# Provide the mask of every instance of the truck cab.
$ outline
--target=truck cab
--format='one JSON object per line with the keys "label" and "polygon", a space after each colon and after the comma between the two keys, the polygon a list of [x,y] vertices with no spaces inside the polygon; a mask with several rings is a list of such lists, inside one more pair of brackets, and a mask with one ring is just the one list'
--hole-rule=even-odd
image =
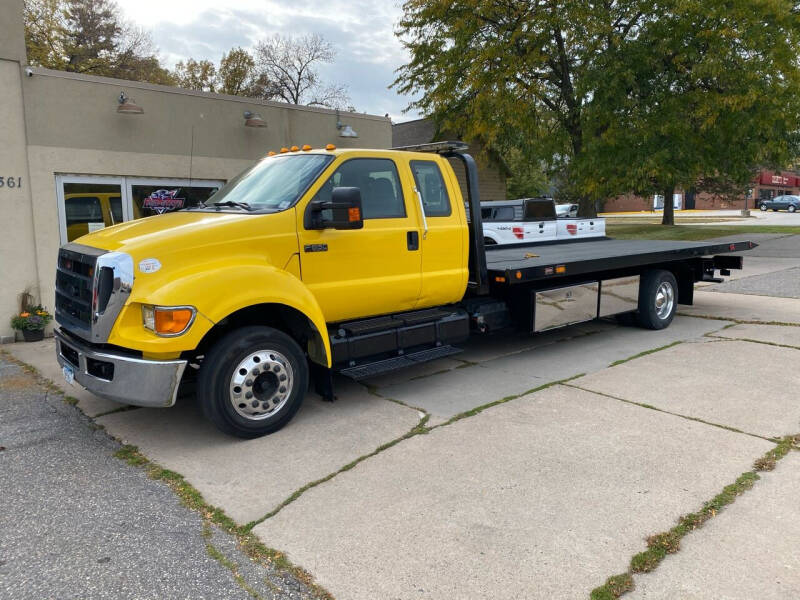
{"label": "truck cab", "polygon": [[[224,431],[246,437],[273,431],[292,417],[302,399],[312,369],[327,373],[334,362],[332,344],[345,359],[384,347],[374,338],[361,350],[351,340],[366,329],[363,322],[354,335],[330,336],[329,327],[359,319],[415,312],[418,323],[421,309],[451,305],[464,297],[469,275],[467,219],[457,180],[446,159],[439,155],[387,150],[339,150],[330,145],[324,149],[296,148],[267,156],[234,179],[203,206],[126,223],[96,231],[62,247],[59,254],[56,291],[57,351],[66,376],[97,394],[124,403],[143,406],[172,406],[181,382],[194,377],[205,413]],[[451,337],[440,327],[433,331],[416,331],[418,346],[443,344],[466,335],[466,320]]]}

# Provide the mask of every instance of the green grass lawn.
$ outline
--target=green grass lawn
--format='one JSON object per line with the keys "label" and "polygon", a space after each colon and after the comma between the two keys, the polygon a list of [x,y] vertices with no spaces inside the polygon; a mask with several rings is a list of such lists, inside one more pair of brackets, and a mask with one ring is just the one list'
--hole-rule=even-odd
{"label": "green grass lawn", "polygon": [[742,235],[744,239],[747,234],[762,233],[800,234],[800,226],[770,226],[766,225],[742,226],[707,226],[685,225],[666,226],[658,224],[606,224],[607,235],[612,238],[625,239],[683,240],[692,241],[735,235]]}

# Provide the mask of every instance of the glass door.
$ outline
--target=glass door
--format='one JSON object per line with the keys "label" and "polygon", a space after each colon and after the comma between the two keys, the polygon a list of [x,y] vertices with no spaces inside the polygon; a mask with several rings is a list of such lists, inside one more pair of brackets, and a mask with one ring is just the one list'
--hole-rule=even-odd
{"label": "glass door", "polygon": [[60,175],[56,177],[60,233],[62,243],[70,242],[84,235],[122,222],[128,218],[125,193],[124,178],[92,176],[72,176]]}

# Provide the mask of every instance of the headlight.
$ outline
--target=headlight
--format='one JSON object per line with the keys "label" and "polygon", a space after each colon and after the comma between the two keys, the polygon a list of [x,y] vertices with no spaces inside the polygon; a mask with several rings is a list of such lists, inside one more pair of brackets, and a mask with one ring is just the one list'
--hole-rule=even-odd
{"label": "headlight", "polygon": [[180,335],[186,332],[193,322],[196,315],[196,309],[191,306],[164,306],[142,305],[142,312],[143,326],[160,336],[165,337],[171,337]]}

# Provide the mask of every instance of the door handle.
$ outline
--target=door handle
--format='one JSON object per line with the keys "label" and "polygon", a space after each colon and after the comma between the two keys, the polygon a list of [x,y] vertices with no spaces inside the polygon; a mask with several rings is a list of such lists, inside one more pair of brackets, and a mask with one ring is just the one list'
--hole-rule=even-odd
{"label": "door handle", "polygon": [[407,231],[407,247],[409,251],[414,251],[419,249],[419,235],[418,231]]}

